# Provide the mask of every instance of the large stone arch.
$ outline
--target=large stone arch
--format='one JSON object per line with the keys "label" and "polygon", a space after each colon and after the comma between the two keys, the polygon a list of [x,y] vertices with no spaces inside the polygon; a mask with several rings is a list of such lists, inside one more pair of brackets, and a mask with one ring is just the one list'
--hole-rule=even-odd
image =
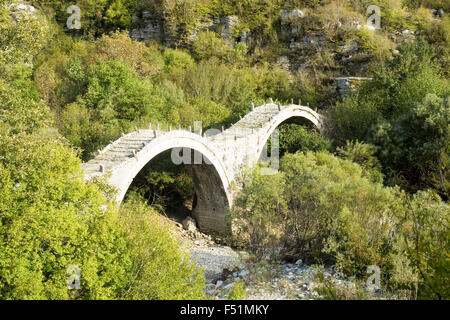
{"label": "large stone arch", "polygon": [[129,187],[136,176],[150,161],[163,152],[176,148],[184,148],[195,151],[203,156],[204,160],[200,164],[196,164],[192,155],[192,162],[184,163],[189,165],[189,169],[195,185],[197,200],[197,204],[193,211],[194,216],[201,230],[208,232],[214,231],[219,232],[225,231],[226,226],[225,219],[232,201],[230,191],[230,184],[232,180],[218,152],[209,145],[207,139],[197,134],[181,130],[175,130],[160,135],[145,144],[143,148],[136,153],[134,157],[129,157],[117,166],[105,171],[109,174],[108,183],[118,189],[117,202],[121,204]]}

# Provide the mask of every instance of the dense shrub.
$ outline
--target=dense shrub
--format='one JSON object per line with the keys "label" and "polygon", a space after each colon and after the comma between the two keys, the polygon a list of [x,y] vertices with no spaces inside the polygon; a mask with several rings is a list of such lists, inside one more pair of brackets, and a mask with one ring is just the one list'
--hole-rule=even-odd
{"label": "dense shrub", "polygon": [[[417,292],[414,298],[423,299],[443,299],[448,300],[450,296],[448,284],[450,271],[448,258],[450,242],[449,241],[450,209],[449,205],[441,201],[439,197],[434,193],[430,191],[420,191],[408,201],[406,210],[404,216],[401,217],[402,225],[400,246],[408,258],[409,263],[413,268],[417,276],[403,276],[400,282],[403,287],[410,288],[412,292]],[[403,265],[397,274],[404,271]]]}
{"label": "dense shrub", "polygon": [[281,156],[287,153],[294,153],[298,151],[304,151],[302,152],[313,151],[330,151],[331,147],[331,141],[323,137],[316,131],[312,130],[308,130],[307,126],[292,124],[284,124],[279,128],[280,146],[280,154]]}
{"label": "dense shrub", "polygon": [[130,249],[129,256],[134,257],[132,268],[129,272],[130,280],[122,297],[126,299],[153,300],[186,300],[205,299],[203,288],[205,284],[202,271],[198,270],[195,263],[191,265],[188,253],[181,251],[170,227],[167,223],[163,223],[160,216],[152,209],[132,195],[120,208],[120,218],[130,240]]}
{"label": "dense shrub", "polygon": [[[96,187],[85,183],[80,168],[80,161],[74,152],[61,143],[49,138],[21,134],[14,137],[0,137],[0,174],[2,183],[0,203],[0,298],[6,299],[96,299],[115,298],[126,286],[132,261],[128,253],[128,244],[124,231],[120,229],[117,214],[103,208],[105,201]],[[73,265],[81,269],[81,290],[69,290],[66,285],[68,268]]]}
{"label": "dense shrub", "polygon": [[[35,57],[45,46],[51,34],[50,24],[44,16],[36,14],[30,14],[18,9],[18,1],[13,1],[10,5],[11,10],[6,7],[6,3],[0,3],[0,28],[2,31],[0,34],[0,76],[4,75],[8,69],[14,65],[23,63],[28,64],[32,62]],[[16,20],[12,19],[14,14]],[[20,24],[15,22],[20,20]]]}
{"label": "dense shrub", "polygon": [[377,149],[375,146],[357,141],[347,141],[345,147],[338,147],[337,152],[340,157],[344,159],[349,160],[358,164],[363,168],[363,175],[369,179],[375,182],[383,182],[383,175],[381,172],[382,168],[380,162],[376,156]]}
{"label": "dense shrub", "polygon": [[374,126],[369,139],[379,148],[377,153],[382,162],[385,169],[394,171],[407,177],[413,189],[424,186],[435,187],[444,197],[448,197],[448,181],[449,175],[448,168],[449,154],[450,110],[449,100],[442,99],[433,94],[428,94],[421,103],[417,103],[408,113],[395,120],[382,122]]}
{"label": "dense shrub", "polygon": [[330,109],[329,113],[334,129],[332,133],[338,144],[343,144],[347,140],[357,139],[361,141],[365,139],[369,128],[379,119],[389,119],[397,117],[409,111],[416,103],[421,101],[428,93],[433,93],[441,97],[445,97],[449,94],[450,86],[448,80],[440,75],[440,70],[434,58],[434,51],[424,40],[416,43],[406,42],[398,47],[399,53],[393,59],[382,65],[376,70],[372,81],[365,82],[356,94],[348,97],[334,107]]}
{"label": "dense shrub", "polygon": [[347,274],[363,274],[367,266],[372,264],[387,265],[389,257],[385,248],[388,242],[388,232],[393,227],[391,218],[396,209],[396,191],[384,188],[381,184],[372,182],[363,176],[361,167],[349,161],[343,160],[325,152],[314,153],[309,152],[285,156],[281,161],[281,172],[269,179],[256,173],[253,181],[245,185],[243,194],[236,203],[238,208],[236,218],[245,220],[246,232],[253,241],[251,247],[258,248],[268,241],[287,245],[286,249],[292,255],[335,264]]}

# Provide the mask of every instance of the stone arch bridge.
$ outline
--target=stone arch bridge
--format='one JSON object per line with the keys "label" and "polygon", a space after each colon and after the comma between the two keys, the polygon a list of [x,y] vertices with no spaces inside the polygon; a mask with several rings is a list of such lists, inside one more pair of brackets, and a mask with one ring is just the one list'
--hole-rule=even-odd
{"label": "stone arch bridge", "polygon": [[147,163],[164,151],[172,150],[172,160],[176,164],[189,164],[189,171],[194,182],[197,199],[193,214],[197,222],[199,229],[205,232],[225,232],[227,227],[226,218],[229,211],[233,204],[233,199],[236,192],[232,187],[233,182],[237,181],[244,167],[252,167],[259,161],[269,138],[280,124],[307,120],[321,131],[323,123],[322,116],[308,107],[294,104],[283,106],[274,104],[271,99],[270,103],[257,107],[252,106],[252,111],[228,129],[202,133],[201,128],[192,132],[191,128],[184,130],[179,127],[175,130],[160,131],[159,127],[137,130],[121,137],[99,152],[96,157],[83,165],[86,179],[108,174],[108,182],[119,190],[117,201],[121,202],[135,177]]}

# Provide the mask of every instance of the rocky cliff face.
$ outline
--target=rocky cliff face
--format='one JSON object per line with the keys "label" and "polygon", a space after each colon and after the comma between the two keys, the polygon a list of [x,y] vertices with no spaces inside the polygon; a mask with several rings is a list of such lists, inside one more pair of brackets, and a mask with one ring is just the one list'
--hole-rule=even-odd
{"label": "rocky cliff face", "polygon": [[[328,83],[335,87],[335,96],[341,98],[356,88],[363,81],[368,79],[362,77],[367,69],[374,55],[366,52],[355,40],[342,43],[331,38],[323,29],[310,27],[311,16],[298,9],[281,10],[278,34],[278,40],[284,45],[284,49],[280,52],[277,59],[271,62],[294,75],[302,73],[309,78],[311,73],[316,74],[321,72],[326,75]],[[194,30],[184,32],[187,36],[180,42],[174,41],[177,34],[183,33],[183,26],[174,27],[169,24],[160,16],[149,11],[144,11],[138,16],[133,16],[133,23],[134,27],[130,32],[130,36],[133,40],[140,41],[156,40],[168,45],[172,45],[189,47],[201,32],[208,30],[217,32],[223,39],[233,42],[244,42],[251,47],[252,43],[252,36],[251,31],[236,32],[240,22],[238,16],[206,16],[196,23]],[[336,28],[355,32],[363,27],[360,19],[354,18],[343,23],[337,22]],[[397,39],[391,39],[394,41],[414,37],[413,33],[408,30],[403,30],[394,35]],[[375,31],[367,29],[371,32]]]}
{"label": "rocky cliff face", "polygon": [[[133,16],[132,21],[135,27],[130,32],[130,37],[136,41],[143,41],[156,40],[166,44],[171,44],[175,34],[178,32],[183,32],[184,26],[177,26],[175,27],[166,22],[163,17],[155,13],[148,11],[143,11],[140,18],[136,15]],[[233,40],[233,28],[238,24],[239,20],[237,16],[227,16],[223,17],[213,16],[208,16],[199,21],[194,31],[187,35],[185,46],[191,44],[201,32],[208,30],[212,30],[218,33],[226,40]],[[244,32],[242,38],[244,41],[248,39],[248,34]]]}

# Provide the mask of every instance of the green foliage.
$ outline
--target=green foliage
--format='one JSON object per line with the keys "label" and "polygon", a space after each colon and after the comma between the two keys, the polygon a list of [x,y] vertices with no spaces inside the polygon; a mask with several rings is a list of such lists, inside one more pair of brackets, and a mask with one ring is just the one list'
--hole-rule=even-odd
{"label": "green foliage", "polygon": [[232,287],[228,296],[228,300],[244,300],[245,298],[246,293],[244,288],[244,284],[242,282],[239,282],[235,283],[233,287]]}
{"label": "green foliage", "polygon": [[439,67],[436,62],[433,48],[424,41],[421,40],[416,43],[405,42],[398,48],[399,54],[395,55],[394,58],[383,65],[375,72],[373,81],[367,83],[362,88],[361,97],[368,103],[377,103],[377,109],[381,111],[383,116],[388,119],[405,113],[417,102],[422,100],[426,94],[433,93],[441,97],[447,96],[450,92],[449,81],[441,76]]}
{"label": "green foliage", "polygon": [[351,95],[336,103],[336,105],[327,110],[328,117],[327,126],[327,136],[332,137],[336,145],[340,146],[345,145],[346,141],[352,139],[364,141],[369,128],[382,116],[381,112],[375,104],[369,102],[365,103],[360,101],[359,95]]}
{"label": "green foliage", "polygon": [[398,119],[387,122],[381,122],[373,128],[370,139],[379,149],[378,154],[385,168],[393,170],[407,176],[410,181],[415,184],[423,184],[436,187],[444,195],[448,197],[449,157],[450,107],[449,100],[441,99],[433,94],[429,94],[409,112]]}
{"label": "green foliage", "polygon": [[169,226],[163,223],[157,213],[137,198],[132,196],[121,206],[120,213],[121,222],[126,230],[131,243],[129,256],[134,257],[133,266],[129,273],[130,281],[122,298],[137,300],[183,300],[206,299],[203,290],[205,283],[202,271],[197,268],[195,263],[191,264],[189,260],[189,254],[180,250]]}
{"label": "green foliage", "polygon": [[309,129],[305,126],[293,124],[286,124],[279,127],[280,143],[280,155],[284,155],[286,153],[294,153],[298,151],[306,152],[309,151],[331,151],[331,141],[323,137],[316,131]]}
{"label": "green foliage", "polygon": [[428,93],[433,93],[441,97],[446,97],[450,92],[449,81],[441,76],[439,68],[434,59],[433,49],[423,40],[416,43],[405,42],[398,48],[399,54],[395,55],[393,59],[382,65],[376,70],[372,81],[368,81],[364,83],[358,93],[345,99],[329,110],[332,128],[331,134],[336,137],[336,144],[343,145],[347,139],[364,141],[371,126],[379,119],[392,119],[408,112],[417,102],[421,101]]}
{"label": "green foliage", "polygon": [[438,60],[442,66],[442,69],[448,79],[450,67],[450,16],[446,15],[441,21],[433,21],[430,25],[426,30],[426,35],[427,41],[433,44],[436,49]]}
{"label": "green foliage", "polygon": [[201,33],[198,38],[194,41],[193,46],[193,50],[196,56],[199,60],[208,59],[212,57],[222,58],[226,53],[227,48],[227,44],[222,39],[218,37],[217,33],[211,31],[207,31]]}
{"label": "green foliage", "polygon": [[[76,32],[87,38],[94,37],[121,28],[125,28],[131,25],[131,14],[136,1],[110,0],[79,0],[75,4],[80,7],[81,13],[81,30]],[[71,32],[66,27],[67,19],[71,16],[67,12],[67,8],[75,3],[71,0],[31,0],[31,4],[40,8],[53,16],[58,23],[67,32]]]}
{"label": "green foliage", "polygon": [[381,8],[382,22],[382,28],[388,29],[389,31],[409,29],[413,29],[413,24],[410,20],[410,17],[402,4],[402,0],[376,0],[375,4]]}
{"label": "green foliage", "polygon": [[0,117],[2,120],[0,123],[0,134],[10,135],[22,132],[30,133],[36,130],[47,127],[52,123],[52,115],[48,107],[43,100],[40,99],[37,91],[32,82],[29,78],[31,74],[31,69],[24,67],[16,67],[15,76],[5,80],[0,78]]}
{"label": "green foliage", "polygon": [[340,147],[337,148],[337,152],[340,157],[344,159],[349,160],[358,164],[363,168],[363,174],[369,179],[375,182],[383,183],[383,175],[381,172],[382,168],[380,162],[376,156],[377,149],[375,146],[357,141],[347,141],[346,146],[342,148]]}
{"label": "green foliage", "polygon": [[348,274],[363,274],[367,265],[374,264],[381,266],[386,264],[387,259],[383,249],[387,242],[387,231],[392,227],[388,217],[395,209],[396,196],[394,190],[383,188],[380,184],[371,182],[363,176],[361,168],[357,165],[322,152],[323,153],[313,153],[289,155],[282,159],[281,168],[285,172],[287,184],[285,193],[289,200],[290,220],[286,234],[291,235],[291,239],[300,253],[322,259],[334,261],[341,270]]}
{"label": "green foliage", "polygon": [[175,72],[179,70],[184,70],[195,63],[190,54],[182,50],[166,49],[163,54],[165,66],[163,70],[167,73],[171,73]]}
{"label": "green foliage", "polygon": [[385,36],[363,27],[356,32],[357,41],[361,47],[365,52],[373,53],[377,59],[377,60],[381,62],[390,58],[391,58],[391,51],[394,46],[392,42]]}
{"label": "green foliage", "polygon": [[154,158],[148,165],[146,165],[136,177],[130,187],[130,194],[136,193],[150,205],[155,208],[162,208],[170,207],[174,208],[188,200],[193,200],[195,193],[193,183],[184,166],[178,166],[173,164],[171,160],[171,149]]}
{"label": "green foliage", "polygon": [[35,57],[46,44],[51,35],[49,23],[44,16],[27,13],[17,9],[18,1],[11,2],[11,9],[7,9],[6,5],[0,5],[0,30],[3,30],[0,34],[0,77],[4,76],[8,69],[17,64],[28,64],[32,62]]}
{"label": "green foliage", "polygon": [[124,28],[128,27],[131,23],[131,17],[127,3],[124,4],[122,0],[113,0],[106,12],[104,19],[109,23],[116,26]]}
{"label": "green foliage", "polygon": [[205,31],[207,32],[202,32],[194,42],[193,45],[193,52],[198,60],[207,60],[213,57],[218,58],[218,59],[232,64],[237,63],[242,65],[245,64],[245,60],[247,52],[247,45],[242,42],[237,43],[234,47],[229,42],[222,40],[215,32],[209,31]]}
{"label": "green foliage", "polygon": [[419,277],[418,283],[414,283],[411,278],[406,280],[403,284],[418,291],[417,298],[422,299],[441,299],[448,300],[450,296],[449,286],[448,288],[450,266],[449,262],[450,234],[449,236],[450,214],[450,209],[449,205],[441,201],[433,192],[427,191],[423,191],[416,194],[408,203],[408,209],[403,217],[401,246],[402,246],[411,264]]}
{"label": "green foliage", "polygon": [[281,159],[281,173],[269,177],[256,174],[253,181],[245,184],[243,192],[236,202],[236,227],[245,226],[236,233],[254,251],[267,253],[268,250],[276,248],[275,253],[279,254],[281,249],[293,256],[336,264],[340,270],[349,275],[364,275],[368,265],[379,265],[387,274],[390,262],[389,249],[389,233],[394,227],[392,218],[398,209],[398,195],[396,190],[387,188],[378,183],[374,183],[364,177],[362,168],[352,162],[340,159],[326,152],[309,152],[305,154],[299,152],[294,155],[289,154]]}
{"label": "green foliage", "polygon": [[246,247],[256,253],[258,257],[274,257],[277,253],[277,249],[280,245],[282,233],[279,227],[286,208],[286,203],[283,195],[285,182],[282,174],[271,175],[269,180],[266,176],[262,175],[258,167],[252,173],[248,173],[243,177],[244,189],[236,201],[232,214],[233,221],[232,225],[233,237],[235,243]]}
{"label": "green foliage", "polygon": [[[128,272],[131,266],[131,257],[127,255],[128,245],[124,232],[120,229],[117,214],[110,210],[103,211],[105,202],[96,186],[84,183],[79,160],[74,152],[54,139],[21,134],[14,137],[0,137],[0,174],[2,183],[0,203],[0,298],[5,299],[112,299],[123,290],[128,280]],[[71,264],[81,268],[81,290],[69,290],[65,284],[69,276],[66,272]]]}
{"label": "green foliage", "polygon": [[112,119],[127,120],[131,121],[145,115],[156,116],[157,110],[161,107],[163,100],[159,97],[155,96],[152,82],[145,80],[141,80],[131,69],[129,65],[120,61],[112,61],[104,62],[100,61],[90,70],[89,74],[86,95],[86,101],[91,108],[95,108],[99,115],[106,120]]}

